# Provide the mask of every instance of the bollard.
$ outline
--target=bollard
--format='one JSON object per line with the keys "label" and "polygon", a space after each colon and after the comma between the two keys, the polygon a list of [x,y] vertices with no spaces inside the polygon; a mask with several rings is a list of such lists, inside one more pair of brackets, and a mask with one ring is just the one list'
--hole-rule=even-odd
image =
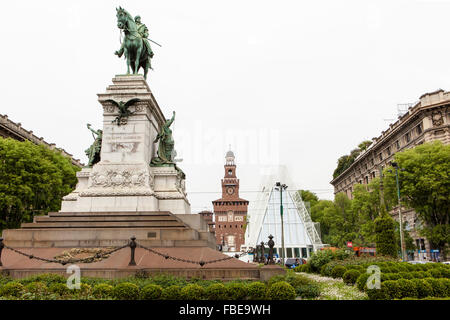
{"label": "bollard", "polygon": [[271,235],[268,236],[269,240],[268,243],[269,249],[268,260],[268,264],[272,265],[273,264],[274,264],[273,256],[274,246],[273,236]]}
{"label": "bollard", "polygon": [[4,266],[2,264],[1,258],[2,254],[2,251],[4,247],[3,238],[0,238],[0,267]]}
{"label": "bollard", "polygon": [[131,237],[131,241],[129,245],[131,249],[131,260],[130,258],[129,266],[134,266],[136,265],[135,258],[135,254],[136,242],[135,243],[136,238],[137,237],[133,236]]}

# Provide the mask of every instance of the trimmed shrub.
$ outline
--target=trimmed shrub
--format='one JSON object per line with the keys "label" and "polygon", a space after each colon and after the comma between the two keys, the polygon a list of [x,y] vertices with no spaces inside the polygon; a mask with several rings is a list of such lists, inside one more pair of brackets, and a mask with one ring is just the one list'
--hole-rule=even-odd
{"label": "trimmed shrub", "polygon": [[267,295],[266,297],[270,300],[291,300],[295,299],[296,295],[296,291],[295,290],[290,284],[285,281],[281,281],[273,284],[267,291]]}
{"label": "trimmed shrub", "polygon": [[397,282],[401,280],[396,281],[392,280],[390,280],[382,282],[382,290],[385,292],[387,300],[388,299],[400,299],[402,296],[400,289],[400,284]]}
{"label": "trimmed shrub", "polygon": [[440,270],[440,271],[442,275],[442,277],[446,278],[450,278],[450,268],[446,267],[442,267]]}
{"label": "trimmed shrub", "polygon": [[137,300],[139,297],[139,287],[136,285],[132,283],[128,282],[123,282],[116,285],[113,290],[113,295],[116,299],[123,300]]}
{"label": "trimmed shrub", "polygon": [[401,273],[390,273],[389,275],[389,279],[387,280],[398,280],[402,278],[400,274]]}
{"label": "trimmed shrub", "polygon": [[92,288],[89,284],[83,283],[80,284],[80,289],[74,289],[73,291],[79,296],[85,296],[89,295],[92,289]]}
{"label": "trimmed shrub", "polygon": [[412,279],[413,277],[413,275],[411,273],[407,272],[400,272],[399,274],[402,279]]}
{"label": "trimmed shrub", "polygon": [[415,271],[411,273],[411,274],[414,280],[415,279],[421,279],[425,278],[425,273],[421,271]]}
{"label": "trimmed shrub", "polygon": [[342,277],[343,281],[348,285],[352,285],[353,286],[360,275],[360,272],[357,270],[353,270],[353,269],[345,272]]}
{"label": "trimmed shrub", "polygon": [[234,282],[236,283],[231,283],[227,284],[226,289],[227,295],[229,299],[234,300],[242,300],[246,298],[247,294],[247,290],[246,286],[242,283],[240,283]]}
{"label": "trimmed shrub", "polygon": [[333,268],[331,272],[331,276],[334,278],[342,278],[343,274],[346,272],[346,268],[344,266],[338,265]]}
{"label": "trimmed shrub", "polygon": [[205,290],[202,286],[195,284],[188,284],[188,285],[182,288],[181,293],[183,299],[188,300],[201,300],[203,299],[205,294]]}
{"label": "trimmed shrub", "polygon": [[441,272],[438,268],[435,268],[431,269],[427,272],[431,274],[431,277],[436,278],[441,278],[442,276]]}
{"label": "trimmed shrub", "polygon": [[357,286],[360,291],[366,291],[367,289],[366,285],[367,281],[370,276],[371,275],[367,273],[363,273],[357,278],[356,282]]}
{"label": "trimmed shrub", "polygon": [[57,274],[45,273],[47,274],[41,274],[33,276],[28,277],[20,280],[20,284],[21,282],[24,286],[25,285],[35,282],[40,282],[44,283],[47,287],[54,283],[66,283],[67,281],[65,277],[61,275]]}
{"label": "trimmed shrub", "polygon": [[225,286],[221,283],[214,283],[207,287],[205,291],[205,295],[208,300],[226,300],[228,296],[227,295],[227,291]]}
{"label": "trimmed shrub", "polygon": [[303,265],[303,269],[302,272],[309,273],[313,272],[312,271],[312,268],[310,264],[308,263]]}
{"label": "trimmed shrub", "polygon": [[248,296],[249,299],[252,300],[262,300],[266,298],[266,286],[261,282],[253,282],[247,286]]}
{"label": "trimmed shrub", "polygon": [[380,289],[375,289],[377,288],[370,289],[366,288],[366,292],[368,296],[369,300],[386,300],[390,299],[386,292],[385,282],[382,282],[381,285]]}
{"label": "trimmed shrub", "polygon": [[12,281],[0,287],[0,296],[5,296],[5,297],[9,296],[16,297],[20,297],[23,292],[25,291],[25,287],[20,283],[15,281]]}
{"label": "trimmed shrub", "polygon": [[445,289],[445,295],[446,297],[450,297],[450,279],[444,278],[439,279],[439,281],[444,285]]}
{"label": "trimmed shrub", "polygon": [[377,254],[390,256],[396,258],[397,254],[395,231],[395,223],[391,216],[385,211],[380,214],[381,215],[374,220],[375,232],[375,238],[377,250]]}
{"label": "trimmed shrub", "polygon": [[415,291],[417,292],[417,297],[421,299],[429,296],[432,295],[433,291],[433,289],[430,284],[422,279],[412,279],[411,281],[415,287]]}
{"label": "trimmed shrub", "polygon": [[182,290],[181,286],[177,285],[172,285],[163,289],[161,296],[161,299],[166,300],[179,300],[183,297],[182,296],[181,290]]}
{"label": "trimmed shrub", "polygon": [[159,299],[161,295],[163,290],[161,286],[160,285],[152,284],[147,284],[141,291],[141,299],[146,300],[155,300]]}
{"label": "trimmed shrub", "polygon": [[285,275],[284,281],[288,282],[291,286],[295,289],[300,286],[306,285],[312,283],[312,280],[304,276],[290,273],[286,276]]}
{"label": "trimmed shrub", "polygon": [[320,287],[317,285],[313,283],[309,284],[300,286],[295,289],[296,291],[297,296],[299,296],[304,299],[313,299],[319,296],[320,296]]}
{"label": "trimmed shrub", "polygon": [[57,294],[60,296],[70,295],[70,289],[68,288],[66,284],[60,283],[53,283],[48,287],[48,291],[52,293]]}
{"label": "trimmed shrub", "polygon": [[445,284],[438,279],[432,278],[425,278],[424,281],[425,281],[431,285],[432,289],[432,296],[435,297],[445,297],[446,293],[446,288]]}
{"label": "trimmed shrub", "polygon": [[314,272],[319,272],[322,266],[328,263],[333,260],[334,256],[332,250],[326,249],[322,250],[320,250],[313,253],[307,264],[311,265],[311,270]]}
{"label": "trimmed shrub", "polygon": [[34,283],[29,283],[29,284],[25,286],[25,290],[29,293],[36,295],[44,295],[47,293],[48,289],[47,285],[43,282],[32,282]]}
{"label": "trimmed shrub", "polygon": [[103,283],[95,285],[92,292],[94,296],[95,297],[99,299],[103,299],[114,296],[113,295],[113,293],[114,287],[105,283]]}
{"label": "trimmed shrub", "polygon": [[397,282],[399,286],[399,290],[400,292],[401,298],[406,297],[413,297],[417,298],[418,294],[416,288],[414,284],[411,280],[403,279],[399,279]]}

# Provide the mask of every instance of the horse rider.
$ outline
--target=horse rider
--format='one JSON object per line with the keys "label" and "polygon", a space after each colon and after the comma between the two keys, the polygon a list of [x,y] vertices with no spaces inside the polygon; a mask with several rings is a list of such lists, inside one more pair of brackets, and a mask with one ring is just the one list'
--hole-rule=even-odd
{"label": "horse rider", "polygon": [[146,52],[147,52],[150,58],[152,58],[154,54],[150,46],[150,44],[148,40],[149,33],[148,29],[145,24],[141,23],[141,18],[139,15],[135,17],[135,22],[137,26],[138,32],[141,36],[143,40]]}

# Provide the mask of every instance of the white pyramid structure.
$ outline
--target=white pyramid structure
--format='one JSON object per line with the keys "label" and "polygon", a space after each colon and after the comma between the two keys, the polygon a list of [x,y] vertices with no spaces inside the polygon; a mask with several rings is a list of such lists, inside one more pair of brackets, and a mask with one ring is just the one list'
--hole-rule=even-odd
{"label": "white pyramid structure", "polygon": [[277,182],[287,185],[287,189],[282,192],[285,258],[308,258],[312,252],[318,250],[323,246],[318,229],[318,223],[314,223],[311,219],[310,214],[300,196],[297,192],[298,188],[289,177],[287,170],[285,166],[280,166],[267,169],[262,176],[262,180],[257,197],[255,201],[250,201],[248,212],[248,219],[245,236],[245,249],[253,248],[262,242],[267,243],[269,235],[272,235],[275,243],[276,253],[280,255],[282,246],[280,206],[280,191],[275,189]]}

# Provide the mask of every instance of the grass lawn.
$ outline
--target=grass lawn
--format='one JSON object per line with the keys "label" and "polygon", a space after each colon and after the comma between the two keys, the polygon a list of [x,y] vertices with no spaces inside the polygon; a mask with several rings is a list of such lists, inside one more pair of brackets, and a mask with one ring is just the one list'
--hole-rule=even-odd
{"label": "grass lawn", "polygon": [[315,300],[368,300],[367,294],[360,291],[358,289],[356,286],[351,286],[347,285],[340,279],[336,279],[322,276],[314,274],[304,273],[298,273],[308,278],[313,280],[320,286],[321,292],[320,296]]}

